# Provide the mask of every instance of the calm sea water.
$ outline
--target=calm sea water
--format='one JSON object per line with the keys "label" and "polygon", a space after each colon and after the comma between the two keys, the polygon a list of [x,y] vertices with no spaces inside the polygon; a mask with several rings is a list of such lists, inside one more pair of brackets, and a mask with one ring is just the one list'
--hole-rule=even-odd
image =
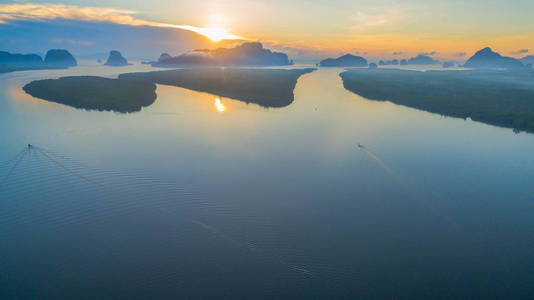
{"label": "calm sea water", "polygon": [[[343,89],[338,69],[324,69],[302,76],[295,89],[295,102],[286,108],[271,109],[175,87],[158,86],[156,104],[132,114],[86,111],[35,99],[25,94],[20,88],[31,80],[69,75],[96,75],[114,77],[123,72],[150,70],[143,64],[120,68],[86,65],[69,70],[17,72],[0,75],[0,299],[211,299],[312,298],[445,299],[534,298],[534,135],[458,119],[448,118],[388,103],[367,100]],[[38,147],[18,155],[30,143]]]}

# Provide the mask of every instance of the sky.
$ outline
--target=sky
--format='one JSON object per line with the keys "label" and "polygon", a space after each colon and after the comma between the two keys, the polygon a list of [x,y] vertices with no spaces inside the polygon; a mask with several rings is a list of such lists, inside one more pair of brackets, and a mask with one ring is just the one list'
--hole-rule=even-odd
{"label": "sky", "polygon": [[[108,22],[134,26],[172,27],[195,31],[213,37],[240,38],[262,42],[268,46],[290,52],[294,55],[310,56],[349,53],[388,58],[415,55],[419,53],[427,53],[437,57],[460,60],[484,47],[489,46],[505,55],[522,57],[534,51],[534,19],[531,15],[534,10],[534,0],[511,0],[507,1],[487,0],[405,0],[401,1],[383,0],[185,0],[72,0],[20,1],[0,0],[0,22],[10,22],[24,18],[24,14],[29,12],[24,7],[33,4],[37,7],[67,7],[62,13],[61,18],[86,21]],[[5,12],[8,5],[15,6],[15,12]],[[37,18],[47,19],[46,12]]]}

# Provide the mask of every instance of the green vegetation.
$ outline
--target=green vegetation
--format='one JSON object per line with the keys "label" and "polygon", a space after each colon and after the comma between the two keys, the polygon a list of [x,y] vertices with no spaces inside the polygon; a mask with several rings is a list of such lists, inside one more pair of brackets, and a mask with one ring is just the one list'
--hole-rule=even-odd
{"label": "green vegetation", "polygon": [[524,69],[512,71],[429,71],[425,72],[384,69],[373,70],[367,69],[347,70],[340,74],[345,88],[366,98],[391,102],[451,117],[466,118],[493,125],[511,128],[518,132],[523,130],[534,134],[534,69]]}
{"label": "green vegetation", "polygon": [[153,83],[122,80],[88,76],[77,76],[75,77],[64,77],[57,79],[52,79],[33,81],[22,88],[29,94],[35,97],[50,101],[88,110],[111,111],[126,113],[140,111],[142,107],[152,105],[157,97],[155,92],[156,87]]}
{"label": "green vegetation", "polygon": [[286,70],[280,69],[255,69],[233,68],[202,68],[200,69],[181,69],[166,71],[158,71],[142,73],[134,73],[122,74],[118,77],[121,79],[146,81],[160,84],[176,86],[198,91],[211,93],[222,97],[226,97],[260,105],[264,107],[283,107],[292,103],[294,99],[293,91],[296,85],[298,78],[302,75],[314,71],[315,69]]}

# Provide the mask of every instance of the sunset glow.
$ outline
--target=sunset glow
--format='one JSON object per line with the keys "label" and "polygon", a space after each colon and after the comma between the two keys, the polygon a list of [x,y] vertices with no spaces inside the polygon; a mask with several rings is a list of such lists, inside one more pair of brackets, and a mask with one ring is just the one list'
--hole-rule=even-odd
{"label": "sunset glow", "polygon": [[198,33],[207,37],[213,41],[218,42],[222,40],[231,40],[242,39],[244,38],[229,33],[226,29],[218,28],[201,28],[188,25],[180,25],[175,27],[188,30]]}
{"label": "sunset glow", "polygon": [[[524,53],[514,54],[525,49],[533,50],[534,24],[528,14],[534,6],[531,2],[513,6],[494,1],[486,14],[478,10],[476,3],[466,2],[458,14],[458,7],[443,2],[438,6],[425,4],[422,0],[411,0],[390,6],[386,1],[379,3],[369,0],[359,1],[356,9],[349,0],[337,0],[327,15],[324,11],[322,3],[307,3],[308,14],[300,14],[301,4],[279,3],[275,5],[263,5],[236,0],[199,6],[195,1],[183,1],[176,5],[164,0],[155,0],[152,4],[153,10],[146,12],[141,4],[126,5],[122,2],[97,0],[94,6],[58,3],[19,3],[22,1],[10,1],[6,4],[0,4],[0,24],[8,24],[23,21],[36,21],[65,20],[127,25],[134,27],[144,26],[182,29],[194,32],[206,37],[212,42],[227,40],[241,40],[260,41],[271,44],[293,56],[320,58],[337,54],[341,52],[388,58],[404,58],[422,53],[436,52],[440,58],[452,60],[465,59],[464,53],[471,54],[484,46],[491,46],[507,55],[519,57]],[[473,11],[472,15],[466,15],[466,11]]]}
{"label": "sunset glow", "polygon": [[219,98],[216,98],[215,101],[214,105],[215,105],[217,111],[220,112],[224,112],[226,109],[224,105]]}

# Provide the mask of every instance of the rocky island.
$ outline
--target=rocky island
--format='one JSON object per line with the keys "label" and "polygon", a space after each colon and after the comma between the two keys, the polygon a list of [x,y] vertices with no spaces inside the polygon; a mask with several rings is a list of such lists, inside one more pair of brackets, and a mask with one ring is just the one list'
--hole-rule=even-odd
{"label": "rocky island", "polygon": [[4,73],[8,72],[28,70],[54,69],[63,68],[63,67],[43,61],[42,57],[36,54],[14,54],[4,51],[0,51],[0,73]]}
{"label": "rocky island", "polygon": [[514,69],[523,68],[525,67],[521,61],[511,57],[506,57],[501,55],[490,48],[488,47],[480,50],[473,55],[464,65],[465,68],[493,68]]}
{"label": "rocky island", "polygon": [[340,57],[333,59],[335,58],[329,58],[321,61],[319,64],[320,67],[367,67],[368,63],[366,59],[360,56],[356,56],[349,54],[347,54]]}
{"label": "rocky island", "polygon": [[406,63],[408,65],[434,65],[441,64],[441,62],[431,57],[426,55],[420,54],[415,57],[408,59]]}
{"label": "rocky island", "polygon": [[12,54],[8,52],[4,51],[0,51],[0,65],[16,67],[34,67],[43,66],[44,63],[40,55],[35,54]]}
{"label": "rocky island", "polygon": [[47,52],[44,61],[45,64],[49,66],[59,67],[66,68],[70,67],[77,66],[77,62],[76,60],[69,51],[62,49],[52,49]]}
{"label": "rocky island", "polygon": [[193,67],[198,66],[202,67],[211,66],[285,66],[293,64],[286,54],[272,51],[264,48],[261,43],[253,42],[248,42],[233,48],[221,48],[212,50],[206,49],[197,50],[174,57],[166,53],[161,55],[157,62],[151,62],[152,66],[157,67],[167,67],[188,66]]}
{"label": "rocky island", "polygon": [[138,112],[143,107],[153,104],[157,96],[155,92],[156,88],[155,84],[147,82],[141,82],[89,76],[77,76],[73,77],[64,77],[57,79],[36,80],[23,87],[25,92],[37,98],[70,106],[77,108],[89,110],[110,111],[125,113]]}
{"label": "rocky island", "polygon": [[119,79],[128,80],[141,81],[181,87],[193,90],[210,93],[219,96],[231,98],[249,103],[254,103],[266,107],[283,107],[292,103],[294,99],[293,91],[296,85],[298,78],[302,75],[313,71],[316,69],[295,69],[291,70],[279,69],[256,69],[234,68],[201,68],[197,69],[183,69],[173,70],[123,74],[119,75]]}
{"label": "rocky island", "polygon": [[119,51],[113,50],[111,50],[108,58],[105,64],[107,66],[113,66],[117,67],[129,65],[128,62],[122,55]]}
{"label": "rocky island", "polygon": [[369,99],[383,101],[387,101],[430,112],[453,117],[463,118],[503,127],[512,128],[516,131],[523,131],[534,133],[534,70],[525,68],[518,70],[481,70],[459,71],[429,71],[425,72],[389,69],[370,70],[366,69],[356,69],[344,72],[340,74],[346,89]]}
{"label": "rocky island", "polygon": [[531,67],[534,66],[534,55],[529,55],[527,56],[526,56],[520,59],[521,62],[525,65],[530,65]]}
{"label": "rocky island", "polygon": [[399,65],[399,61],[398,59],[394,59],[392,60],[385,60],[387,61],[381,60],[379,61],[379,65],[381,66],[398,65]]}

